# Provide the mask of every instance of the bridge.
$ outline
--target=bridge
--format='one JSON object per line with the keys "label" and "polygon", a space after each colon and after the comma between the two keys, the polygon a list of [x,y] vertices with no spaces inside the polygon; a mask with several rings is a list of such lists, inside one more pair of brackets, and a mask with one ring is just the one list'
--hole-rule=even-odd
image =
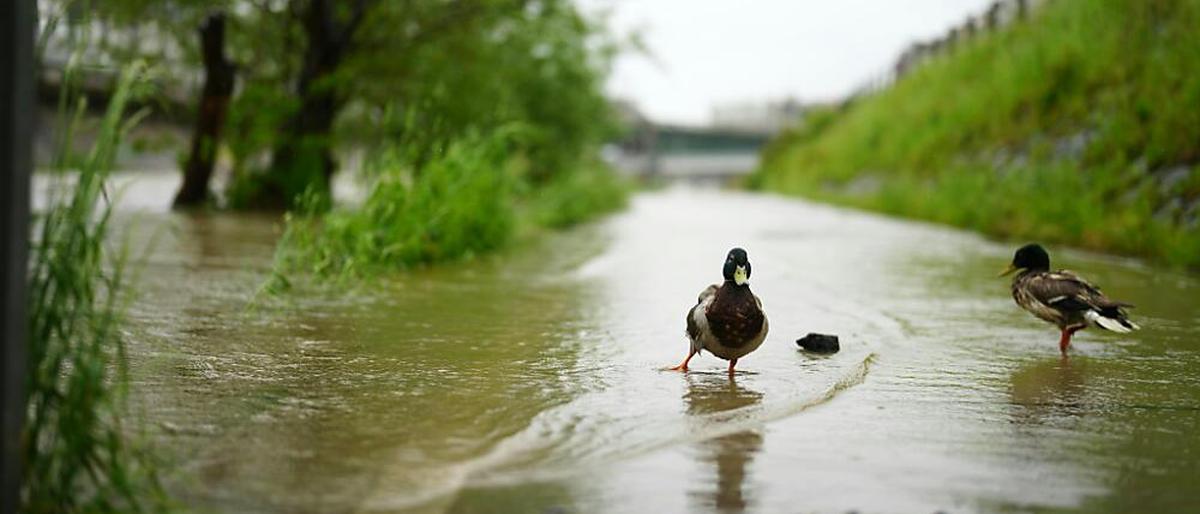
{"label": "bridge", "polygon": [[751,173],[757,167],[759,150],[772,136],[768,132],[729,128],[656,124],[643,120],[631,124],[633,129],[621,140],[610,146],[605,152],[606,160],[624,174],[650,179],[660,179],[710,181],[723,181]]}

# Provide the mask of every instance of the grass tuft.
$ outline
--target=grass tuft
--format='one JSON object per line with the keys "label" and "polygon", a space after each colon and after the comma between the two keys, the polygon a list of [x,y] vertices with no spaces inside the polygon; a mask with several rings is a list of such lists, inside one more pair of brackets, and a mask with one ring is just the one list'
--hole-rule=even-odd
{"label": "grass tuft", "polygon": [[567,228],[622,208],[626,205],[630,190],[630,186],[617,177],[611,170],[599,163],[585,164],[570,172],[558,174],[547,183],[534,190],[532,194],[531,209],[535,221],[538,225],[555,229]]}
{"label": "grass tuft", "polygon": [[[142,114],[127,115],[126,107],[143,83],[144,67],[136,63],[124,71],[109,103],[96,142],[71,175],[67,160],[57,159],[60,181],[74,176],[75,184],[62,186],[38,221],[37,236],[31,245],[30,286],[30,350],[26,393],[27,419],[21,439],[23,474],[21,497],[22,513],[145,512],[164,510],[166,503],[151,456],[127,437],[131,428],[124,424],[127,376],[125,347],[120,330],[126,298],[125,251],[105,247],[113,210],[104,187],[120,142]],[[83,100],[66,91],[63,106],[81,105]],[[70,148],[69,138],[59,148]],[[62,108],[59,115],[66,115],[71,109]]]}
{"label": "grass tuft", "polygon": [[394,149],[385,150],[371,165],[376,182],[362,206],[350,209],[338,209],[321,214],[323,209],[304,209],[288,215],[286,232],[280,246],[280,270],[304,270],[320,277],[372,275],[381,271],[404,269],[418,265],[463,259],[502,247],[512,237],[515,220],[511,191],[514,185],[513,169],[505,154],[506,141],[502,138],[470,137],[451,145],[414,177],[404,156]]}
{"label": "grass tuft", "polygon": [[287,215],[285,232],[278,250],[274,276],[265,289],[275,293],[292,285],[288,277],[301,273],[321,279],[360,278],[427,265],[468,259],[504,248],[527,227],[565,228],[624,207],[629,189],[607,168],[598,163],[563,171],[541,185],[529,178],[529,162],[517,149],[520,130],[500,130],[487,135],[472,135],[456,140],[414,173],[413,160],[403,145],[384,149],[363,171],[375,180],[363,205],[327,211],[320,203]]}

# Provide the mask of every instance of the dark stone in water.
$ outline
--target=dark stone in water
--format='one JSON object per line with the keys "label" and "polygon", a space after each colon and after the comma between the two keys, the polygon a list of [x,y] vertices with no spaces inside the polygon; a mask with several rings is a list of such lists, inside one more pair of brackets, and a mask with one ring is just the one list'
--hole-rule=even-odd
{"label": "dark stone in water", "polygon": [[837,353],[840,349],[839,341],[837,335],[831,335],[812,333],[811,333],[796,341],[797,345],[808,351],[819,353]]}

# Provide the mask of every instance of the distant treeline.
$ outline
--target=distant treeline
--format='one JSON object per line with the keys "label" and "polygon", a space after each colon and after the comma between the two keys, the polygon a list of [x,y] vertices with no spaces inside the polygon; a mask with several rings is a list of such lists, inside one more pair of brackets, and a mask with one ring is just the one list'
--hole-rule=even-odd
{"label": "distant treeline", "polygon": [[[62,83],[68,79],[56,66],[83,64],[70,75],[78,82],[101,79],[133,59],[147,60],[158,75],[148,81],[162,86],[155,109],[168,108],[193,129],[191,144],[181,162],[186,181],[175,202],[180,206],[208,205],[220,197],[228,207],[256,209],[294,209],[301,198],[320,198],[327,207],[332,178],[341,168],[339,156],[349,143],[372,154],[385,151],[416,176],[457,141],[518,124],[521,128],[510,141],[509,155],[526,163],[526,179],[535,185],[588,166],[598,144],[616,129],[601,88],[608,61],[618,46],[602,26],[585,17],[568,0],[421,0],[398,2],[379,0],[289,0],[266,2],[242,0],[107,0],[103,2],[43,0],[42,18],[45,83]],[[232,174],[225,191],[214,198],[210,183],[217,162],[230,162]],[[79,83],[68,86],[92,90],[102,100],[103,85]]]}

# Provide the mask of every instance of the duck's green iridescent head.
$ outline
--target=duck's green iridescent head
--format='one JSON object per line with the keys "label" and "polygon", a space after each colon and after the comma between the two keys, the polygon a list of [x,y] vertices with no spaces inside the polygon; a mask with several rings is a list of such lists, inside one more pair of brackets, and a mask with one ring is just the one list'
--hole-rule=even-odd
{"label": "duck's green iridescent head", "polygon": [[1050,260],[1047,252],[1043,247],[1035,243],[1031,243],[1022,247],[1017,250],[1009,267],[1002,272],[1001,276],[1006,275],[1017,270],[1048,271],[1050,266]]}
{"label": "duck's green iridescent head", "polygon": [[746,251],[740,248],[733,248],[728,254],[723,269],[723,273],[725,280],[732,281],[738,286],[747,284],[751,274],[751,266],[748,260]]}

